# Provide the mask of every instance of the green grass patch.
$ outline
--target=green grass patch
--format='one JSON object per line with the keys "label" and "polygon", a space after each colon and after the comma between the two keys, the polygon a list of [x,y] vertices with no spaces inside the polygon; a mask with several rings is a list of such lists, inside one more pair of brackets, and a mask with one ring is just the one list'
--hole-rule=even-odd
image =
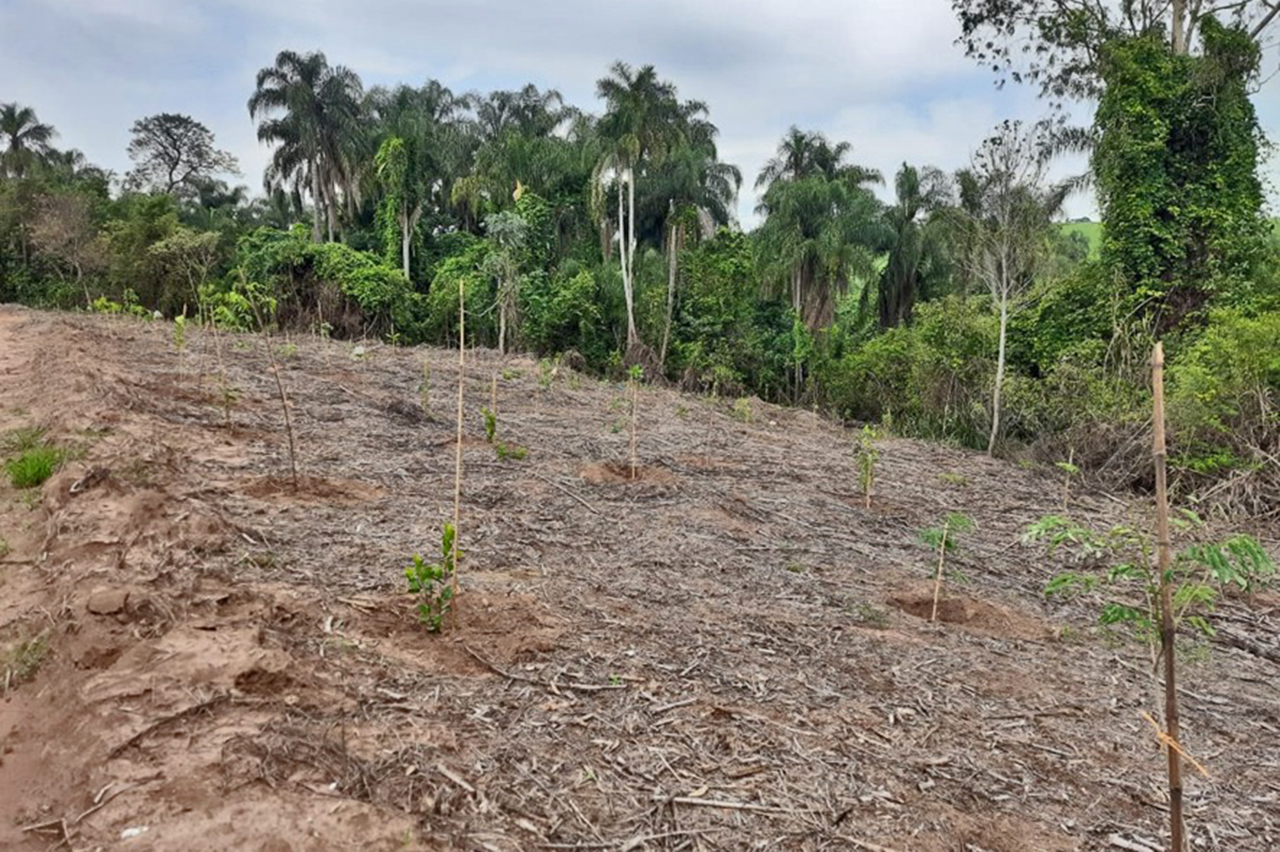
{"label": "green grass patch", "polygon": [[5,462],[5,470],[15,488],[28,489],[42,485],[54,473],[65,457],[63,449],[50,445],[41,445],[30,448]]}

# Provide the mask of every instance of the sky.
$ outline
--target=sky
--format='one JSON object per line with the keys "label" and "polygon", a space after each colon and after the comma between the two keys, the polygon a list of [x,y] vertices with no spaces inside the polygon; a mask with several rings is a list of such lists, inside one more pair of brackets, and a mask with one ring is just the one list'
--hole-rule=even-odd
{"label": "sky", "polygon": [[[881,194],[888,199],[893,175],[903,162],[952,170],[968,163],[973,150],[997,123],[1006,118],[1034,121],[1047,109],[1030,87],[1011,85],[999,91],[989,70],[977,67],[955,43],[959,28],[948,0],[483,0],[444,3],[433,0],[8,0],[0,0],[0,101],[30,105],[60,132],[59,146],[79,148],[94,162],[123,174],[131,165],[125,153],[132,121],[157,112],[183,112],[206,124],[241,164],[244,183],[257,192],[270,151],[258,143],[246,106],[256,72],[283,49],[324,51],[331,63],[349,66],[370,86],[437,79],[455,91],[489,91],[533,84],[556,88],[575,106],[599,113],[594,84],[614,60],[654,65],[662,77],[676,83],[681,98],[706,101],[720,133],[720,158],[741,167],[745,180],[738,211],[744,227],[755,224],[753,178],[791,124],[852,143],[852,161],[879,169],[887,178]],[[1280,141],[1280,79],[1273,79],[1255,99],[1265,132]],[[1273,212],[1280,207],[1280,157],[1266,163]],[[1080,194],[1068,202],[1067,216],[1097,216],[1093,198]],[[1080,158],[1055,163],[1054,172],[1062,176],[1085,170]],[[1280,48],[1267,50],[1268,71],[1280,64]],[[1082,104],[1076,111],[1086,121],[1090,110]]]}

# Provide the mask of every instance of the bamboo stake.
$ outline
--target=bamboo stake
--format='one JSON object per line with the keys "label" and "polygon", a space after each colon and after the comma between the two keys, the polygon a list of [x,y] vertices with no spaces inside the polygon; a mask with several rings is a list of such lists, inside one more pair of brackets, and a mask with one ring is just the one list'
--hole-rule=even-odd
{"label": "bamboo stake", "polygon": [[299,491],[299,478],[296,457],[296,446],[293,426],[289,408],[289,401],[282,382],[279,365],[275,357],[272,345],[272,339],[269,335],[265,340],[265,347],[268,355],[271,371],[276,383],[287,434],[293,492]]}
{"label": "bamboo stake", "polygon": [[931,615],[930,622],[936,622],[940,594],[942,583],[946,544],[949,530],[949,518],[943,526],[939,554],[939,558],[936,573]]}
{"label": "bamboo stake", "polygon": [[496,419],[498,413],[497,402],[497,374],[495,371],[491,376],[491,404],[490,409]]}
{"label": "bamboo stake", "polygon": [[1163,376],[1163,342],[1155,342],[1151,363],[1152,375],[1154,424],[1153,458],[1156,477],[1157,547],[1161,609],[1161,652],[1164,658],[1166,727],[1170,743],[1167,747],[1170,811],[1171,849],[1175,852],[1184,852],[1183,795],[1179,749],[1173,745],[1179,743],[1180,730],[1176,686],[1175,633],[1171,585],[1169,575],[1171,552],[1168,511],[1165,420]]}
{"label": "bamboo stake", "polygon": [[[459,559],[460,507],[463,461],[463,429],[465,366],[465,292],[461,276],[459,282],[459,335],[458,388],[456,422],[456,441],[454,507],[453,523],[454,533],[452,554],[453,570],[452,579],[453,601],[456,602],[459,590]],[[455,606],[450,606],[449,615],[451,626],[456,623],[456,613]]]}
{"label": "bamboo stake", "polygon": [[637,421],[638,399],[638,382],[632,377],[631,384],[631,398],[630,463],[630,479],[636,480],[638,475],[637,452]]}

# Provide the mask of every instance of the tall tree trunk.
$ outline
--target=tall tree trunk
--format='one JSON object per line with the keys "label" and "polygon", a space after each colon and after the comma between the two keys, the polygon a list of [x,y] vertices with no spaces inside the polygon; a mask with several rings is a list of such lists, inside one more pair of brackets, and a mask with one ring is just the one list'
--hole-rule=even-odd
{"label": "tall tree trunk", "polygon": [[313,202],[313,223],[312,236],[313,242],[318,243],[322,241],[322,217],[325,205],[318,161],[314,157],[311,163],[312,175],[312,187],[311,191]]}
{"label": "tall tree trunk", "polygon": [[334,242],[336,229],[336,200],[334,197],[334,188],[331,183],[326,188],[326,206],[327,234],[328,242]]}
{"label": "tall tree trunk", "polygon": [[1008,315],[1009,288],[1007,283],[1000,297],[1000,318],[998,352],[995,385],[993,393],[992,425],[987,452],[989,456],[993,455],[1000,426],[1001,410],[1001,393],[1005,370],[1006,350],[1006,339]]}
{"label": "tall tree trunk", "polygon": [[627,171],[628,196],[627,259],[628,274],[627,279],[630,285],[627,292],[628,326],[628,348],[639,340],[634,314],[634,256],[637,244],[635,229],[635,171],[629,164]]}
{"label": "tall tree trunk", "polygon": [[410,278],[410,217],[406,206],[402,206],[401,216],[402,246],[402,270],[406,280]]}
{"label": "tall tree trunk", "polygon": [[1187,6],[1187,0],[1172,0],[1171,6],[1172,10],[1172,47],[1174,55],[1186,55],[1188,51],[1187,26],[1186,16]]}
{"label": "tall tree trunk", "polygon": [[508,312],[507,300],[505,292],[501,292],[499,302],[499,316],[498,347],[500,356],[506,355],[505,347]]}
{"label": "tall tree trunk", "polygon": [[669,243],[669,251],[668,288],[663,336],[660,350],[659,361],[660,368],[664,368],[669,342],[672,322],[677,273],[677,255],[679,244],[678,232],[682,234],[683,226],[673,223],[670,230]]}
{"label": "tall tree trunk", "polygon": [[[618,193],[619,249],[620,264],[623,281],[625,303],[627,314],[627,346],[628,350],[637,336],[635,330],[633,292],[628,259],[628,247],[626,222],[622,189],[620,184]],[[620,171],[620,175],[627,173]]]}
{"label": "tall tree trunk", "polygon": [[[793,308],[800,323],[804,325],[801,282],[802,278],[802,264],[798,262],[793,272],[792,291]],[[793,403],[799,403],[802,380],[802,365],[797,357],[794,372]],[[793,356],[795,353],[795,345],[793,341]]]}

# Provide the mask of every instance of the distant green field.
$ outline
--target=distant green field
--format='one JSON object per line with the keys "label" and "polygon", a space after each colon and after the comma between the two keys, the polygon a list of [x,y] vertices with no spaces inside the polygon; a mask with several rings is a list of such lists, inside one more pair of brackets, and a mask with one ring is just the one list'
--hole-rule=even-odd
{"label": "distant green field", "polygon": [[[1096,257],[1100,251],[1101,231],[1101,222],[1071,222],[1061,225],[1063,232],[1069,234],[1075,232],[1081,233],[1088,239],[1090,247],[1090,257]],[[1275,239],[1280,241],[1280,216],[1272,219]]]}
{"label": "distant green field", "polygon": [[1090,257],[1096,257],[1100,251],[1101,233],[1101,222],[1070,222],[1062,225],[1062,229],[1065,234],[1082,233],[1088,240],[1090,248]]}

